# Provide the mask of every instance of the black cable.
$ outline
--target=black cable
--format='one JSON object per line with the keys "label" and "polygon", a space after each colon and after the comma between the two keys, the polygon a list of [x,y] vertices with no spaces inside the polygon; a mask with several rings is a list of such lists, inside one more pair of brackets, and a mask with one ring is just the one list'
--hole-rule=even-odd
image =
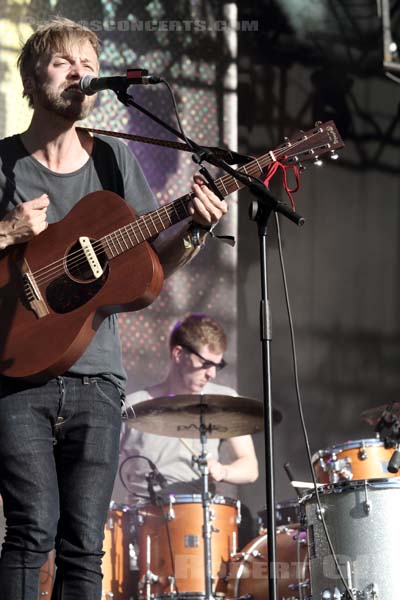
{"label": "black cable", "polygon": [[300,389],[298,375],[298,371],[297,356],[293,322],[290,304],[287,282],[283,253],[279,219],[278,214],[274,212],[277,231],[278,246],[285,298],[291,341],[294,376],[297,401],[302,430],[305,443],[308,461],[310,469],[320,518],[329,548],[332,557],[334,561],[336,570],[350,600],[355,600],[352,592],[349,588],[341,569],[328,531],[321,502],[315,474],[313,467],[312,458],[307,430],[304,417]]}
{"label": "black cable", "polygon": [[[172,576],[174,580],[175,587],[177,595],[179,595],[178,587],[176,582],[175,565],[173,550],[170,532],[168,517],[164,509],[164,504],[163,499],[159,495],[155,494],[155,500],[154,505],[160,508],[166,529],[167,541],[171,562]],[[122,469],[125,464],[131,460],[138,459],[143,459],[147,461],[153,473],[155,465],[149,458],[143,455],[132,455],[123,460],[119,468],[119,477],[123,486],[124,486],[131,495],[132,493],[123,477]],[[139,498],[147,499],[147,497],[141,496],[139,494],[132,494],[134,495]]]}
{"label": "black cable", "polygon": [[164,509],[164,503],[162,498],[159,495],[156,500],[156,505],[158,505],[161,510],[166,530],[168,547],[171,563],[172,575],[174,582],[175,590],[178,597],[179,595],[179,589],[177,583],[176,577],[174,555],[171,538],[170,531],[168,515]]}
{"label": "black cable", "polygon": [[167,88],[171,97],[175,113],[175,114],[179,129],[187,145],[191,148],[194,153],[196,153],[196,148],[192,141],[187,137],[185,133],[180,119],[178,110],[175,97],[172,89],[168,81],[162,78],[161,81]]}

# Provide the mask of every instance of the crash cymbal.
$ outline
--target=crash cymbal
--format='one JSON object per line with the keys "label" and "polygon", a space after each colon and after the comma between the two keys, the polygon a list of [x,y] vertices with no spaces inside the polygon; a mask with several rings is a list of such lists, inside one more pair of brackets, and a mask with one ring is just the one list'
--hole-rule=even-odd
{"label": "crash cymbal", "polygon": [[[130,407],[127,412],[127,422],[128,426],[143,432],[172,437],[193,438],[199,437],[200,418],[202,414],[208,438],[226,438],[259,432],[263,430],[263,405],[258,401],[246,397],[222,395],[170,395],[144,401]],[[275,424],[280,422],[282,418],[281,413],[274,409],[273,415]]]}
{"label": "crash cymbal", "polygon": [[400,419],[400,402],[394,402],[385,405],[381,405],[367,410],[361,413],[361,419],[366,423],[371,426],[376,426],[380,420],[384,416],[389,420],[392,418],[396,419]]}

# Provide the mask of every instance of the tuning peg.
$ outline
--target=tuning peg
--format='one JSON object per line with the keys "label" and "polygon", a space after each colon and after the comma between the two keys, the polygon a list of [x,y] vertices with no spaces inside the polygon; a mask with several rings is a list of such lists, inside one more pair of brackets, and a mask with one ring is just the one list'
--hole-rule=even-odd
{"label": "tuning peg", "polygon": [[320,167],[323,165],[323,161],[317,157],[314,161],[314,165]]}
{"label": "tuning peg", "polygon": [[339,157],[338,153],[336,151],[332,150],[330,154],[330,158],[333,160],[337,160]]}

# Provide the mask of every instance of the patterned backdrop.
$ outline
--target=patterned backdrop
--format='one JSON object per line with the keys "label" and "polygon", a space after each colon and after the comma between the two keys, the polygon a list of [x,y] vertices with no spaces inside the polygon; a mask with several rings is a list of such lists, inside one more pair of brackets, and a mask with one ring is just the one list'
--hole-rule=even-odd
{"label": "patterned backdrop", "polygon": [[[199,1],[153,1],[145,4],[135,0],[87,0],[81,3],[74,0],[2,0],[0,23],[0,136],[23,131],[30,121],[30,112],[21,96],[21,86],[15,65],[19,48],[35,27],[52,15],[61,15],[83,23],[97,32],[102,41],[101,75],[124,74],[126,68],[140,66],[164,77],[172,84],[185,132],[196,141],[210,145],[226,144],[235,149],[236,143],[236,91],[235,32],[219,25],[235,18],[235,6],[231,4],[227,13],[219,3]],[[229,334],[229,361],[232,365],[219,380],[235,386],[236,330],[236,250],[212,240],[193,263],[167,281],[159,298],[148,308],[140,313],[122,315],[120,319],[125,364],[129,377],[129,391],[156,380],[165,372],[168,360],[167,341],[169,329],[176,319],[190,311],[205,311],[221,321]],[[187,193],[195,167],[189,154],[168,149],[131,142],[131,148],[138,158],[160,205]],[[154,137],[175,138],[137,110],[123,107],[112,92],[101,92],[93,113],[84,125]],[[134,89],[134,100],[176,127],[171,100],[165,86],[138,87]],[[230,215],[220,230],[234,234],[236,229],[236,200],[234,196],[230,201]]]}

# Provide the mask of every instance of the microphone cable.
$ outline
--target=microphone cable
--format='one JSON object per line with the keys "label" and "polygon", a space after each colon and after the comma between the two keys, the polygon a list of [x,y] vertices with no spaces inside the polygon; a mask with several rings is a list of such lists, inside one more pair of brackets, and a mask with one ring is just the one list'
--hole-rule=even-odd
{"label": "microphone cable", "polygon": [[[318,516],[320,518],[331,555],[335,564],[335,568],[344,587],[349,600],[355,600],[353,592],[349,587],[346,581],[338,561],[326,523],[324,515],[324,510],[321,504],[320,496],[312,461],[312,457],[307,429],[304,416],[300,388],[298,374],[297,352],[296,347],[294,329],[285,268],[280,227],[279,218],[276,212],[274,212],[277,234],[278,247],[282,277],[286,307],[287,311],[291,342],[293,367],[296,394],[301,426],[305,444],[308,462],[310,468],[315,495],[319,513]],[[311,570],[310,572],[310,585],[311,583]]]}

